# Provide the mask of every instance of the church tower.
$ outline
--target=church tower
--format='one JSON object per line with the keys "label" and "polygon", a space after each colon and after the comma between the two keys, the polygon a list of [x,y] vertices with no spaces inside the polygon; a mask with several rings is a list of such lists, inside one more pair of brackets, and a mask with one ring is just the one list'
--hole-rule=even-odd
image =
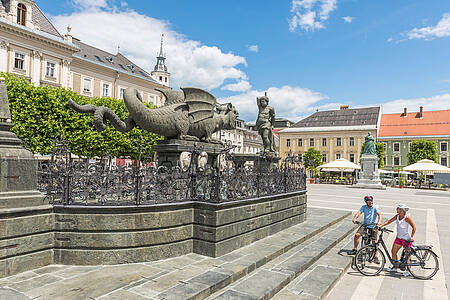
{"label": "church tower", "polygon": [[170,74],[167,70],[167,66],[165,64],[165,60],[166,58],[164,53],[163,52],[163,45],[164,33],[162,33],[161,36],[161,42],[160,51],[158,55],[157,56],[157,62],[155,66],[153,71],[151,73],[152,77],[158,82],[166,86],[169,86],[169,82]]}

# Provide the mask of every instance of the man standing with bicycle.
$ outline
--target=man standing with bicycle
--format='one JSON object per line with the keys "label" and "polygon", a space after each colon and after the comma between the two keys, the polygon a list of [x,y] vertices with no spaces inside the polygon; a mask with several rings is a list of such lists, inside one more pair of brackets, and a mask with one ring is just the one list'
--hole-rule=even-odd
{"label": "man standing with bicycle", "polygon": [[[357,249],[361,235],[364,233],[365,227],[369,228],[371,238],[375,243],[377,240],[378,231],[376,226],[380,226],[382,218],[381,212],[377,206],[373,204],[373,196],[365,196],[364,199],[365,203],[355,215],[353,219],[353,223],[356,224],[358,217],[362,214],[364,214],[364,221],[356,233],[354,239],[354,248],[349,254],[356,255]],[[373,262],[377,263],[378,259],[376,256]]]}

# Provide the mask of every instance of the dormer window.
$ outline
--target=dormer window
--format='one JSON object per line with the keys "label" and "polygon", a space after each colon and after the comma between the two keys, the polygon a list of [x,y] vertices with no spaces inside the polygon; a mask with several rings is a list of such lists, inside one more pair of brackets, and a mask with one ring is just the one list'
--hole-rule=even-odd
{"label": "dormer window", "polygon": [[113,57],[109,56],[105,57],[105,58],[108,62],[112,64],[113,62]]}
{"label": "dormer window", "polygon": [[17,7],[17,24],[25,26],[26,24],[26,14],[27,10],[25,5],[21,3],[19,3]]}

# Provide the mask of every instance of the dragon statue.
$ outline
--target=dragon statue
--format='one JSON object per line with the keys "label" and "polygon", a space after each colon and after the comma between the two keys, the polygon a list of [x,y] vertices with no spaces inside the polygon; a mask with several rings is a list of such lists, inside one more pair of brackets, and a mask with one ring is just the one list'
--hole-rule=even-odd
{"label": "dragon statue", "polygon": [[140,94],[136,89],[129,88],[124,91],[124,101],[129,113],[128,118],[124,121],[120,120],[118,116],[109,108],[101,106],[95,106],[90,104],[84,105],[79,105],[70,98],[68,105],[79,113],[93,113],[94,117],[94,126],[99,131],[106,129],[106,120],[109,120],[116,130],[123,132],[128,132],[138,125],[143,129],[163,136],[167,139],[175,138],[185,140],[198,140],[206,142],[221,142],[212,138],[212,133],[225,129],[235,129],[238,116],[238,111],[230,103],[224,106],[218,104],[216,98],[206,91],[196,88],[182,88],[182,91],[166,90],[159,90],[166,98],[165,105],[159,108],[151,109],[143,104]]}

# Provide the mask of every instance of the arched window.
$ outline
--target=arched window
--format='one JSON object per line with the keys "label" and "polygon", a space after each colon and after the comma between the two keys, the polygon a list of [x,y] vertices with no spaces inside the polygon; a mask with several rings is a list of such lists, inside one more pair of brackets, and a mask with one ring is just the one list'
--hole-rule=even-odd
{"label": "arched window", "polygon": [[17,9],[17,24],[25,26],[26,24],[26,14],[27,10],[25,5],[21,3],[19,3]]}

